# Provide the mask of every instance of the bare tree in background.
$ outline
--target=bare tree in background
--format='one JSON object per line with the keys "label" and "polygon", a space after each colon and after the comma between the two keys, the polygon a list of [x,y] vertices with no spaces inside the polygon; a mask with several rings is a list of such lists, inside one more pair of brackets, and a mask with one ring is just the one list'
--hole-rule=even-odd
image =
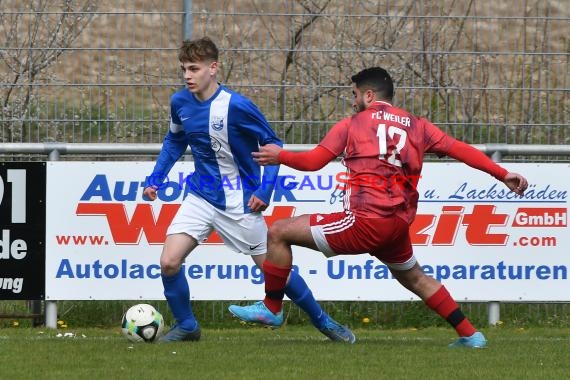
{"label": "bare tree in background", "polygon": [[4,46],[0,51],[0,71],[2,118],[0,141],[9,142],[25,141],[26,128],[24,120],[29,113],[33,97],[37,95],[38,86],[47,78],[41,78],[41,74],[63,54],[73,43],[93,17],[96,9],[97,0],[54,0],[4,1],[0,0],[1,11],[0,16],[0,41],[4,41]]}
{"label": "bare tree in background", "polygon": [[[210,35],[222,50],[221,80],[254,100],[266,115],[281,138],[291,144],[318,142],[336,120],[351,114],[350,76],[363,68],[376,65],[388,68],[397,84],[396,103],[419,115],[427,117],[457,137],[470,142],[567,142],[568,117],[568,33],[564,33],[569,11],[558,1],[527,0],[508,4],[470,0],[386,0],[291,0],[282,2],[262,0],[193,0],[193,36]],[[163,133],[163,121],[168,113],[168,94],[175,91],[181,82],[172,61],[179,38],[177,22],[182,2],[157,2],[153,0],[39,0],[0,0],[0,141],[158,142]]]}
{"label": "bare tree in background", "polygon": [[[396,17],[386,17],[394,11],[385,4],[361,0],[342,2],[327,0],[300,0],[290,3],[289,15],[278,18],[261,16],[266,12],[271,12],[266,3],[251,0],[251,5],[258,17],[256,23],[245,24],[233,37],[231,27],[222,23],[224,37],[230,40],[230,49],[233,60],[239,61],[245,47],[260,49],[251,38],[244,38],[244,35],[266,35],[272,46],[279,46],[282,50],[278,53],[261,53],[259,61],[268,65],[274,87],[268,88],[265,96],[274,98],[274,105],[268,110],[279,124],[275,126],[282,138],[295,143],[307,143],[320,140],[333,122],[351,113],[351,101],[348,90],[351,75],[363,68],[376,65],[385,66],[399,83],[414,76],[413,82],[427,89],[415,95],[428,106],[426,110],[420,102],[422,114],[441,116],[449,107],[448,89],[460,87],[465,78],[465,68],[455,74],[459,66],[469,66],[465,61],[458,62],[450,61],[447,56],[433,51],[451,52],[456,49],[457,42],[464,34],[462,19],[457,23],[443,19],[440,28],[428,28],[428,21],[414,16],[425,11],[415,0],[402,0]],[[225,77],[242,82],[245,77],[233,65]],[[466,5],[464,17],[469,17],[472,0]],[[416,45],[421,53],[412,52],[403,54]],[[439,105],[429,100],[437,96]],[[446,15],[449,9],[441,9]],[[256,89],[259,94],[264,90]]]}

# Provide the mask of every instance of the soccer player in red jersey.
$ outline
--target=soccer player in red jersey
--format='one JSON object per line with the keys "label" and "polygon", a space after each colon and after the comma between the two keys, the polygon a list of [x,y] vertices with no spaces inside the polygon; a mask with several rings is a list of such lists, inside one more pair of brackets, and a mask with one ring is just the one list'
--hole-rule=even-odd
{"label": "soccer player in red jersey", "polygon": [[418,200],[417,183],[420,177],[425,153],[434,153],[440,156],[448,156],[488,173],[504,183],[513,192],[522,196],[528,185],[527,180],[519,174],[508,172],[477,149],[448,135],[424,118],[419,118],[402,109],[391,105],[394,92],[393,82],[388,72],[381,67],[371,67],[361,71],[352,77],[355,115],[344,119],[334,125],[317,147],[308,152],[289,152],[276,145],[266,145],[252,155],[260,165],[284,164],[298,170],[313,171],[322,168],[329,162],[344,153],[343,163],[347,168],[344,211],[330,214],[311,214],[276,221],[268,231],[268,253],[263,265],[265,277],[265,299],[251,306],[231,306],[229,311],[245,321],[261,323],[272,318],[279,318],[286,282],[292,267],[292,244],[321,251],[327,256],[368,253],[386,264],[395,278],[453,326],[460,338],[450,346],[479,348],[486,345],[486,337],[475,329],[443,285],[423,272],[413,253],[409,233],[409,226],[415,218]]}

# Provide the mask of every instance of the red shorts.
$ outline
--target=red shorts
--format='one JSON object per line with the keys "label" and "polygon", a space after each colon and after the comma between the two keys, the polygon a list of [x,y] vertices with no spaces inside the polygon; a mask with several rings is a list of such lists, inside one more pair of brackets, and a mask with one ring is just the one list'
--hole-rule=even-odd
{"label": "red shorts", "polygon": [[416,262],[413,252],[409,232],[409,224],[398,216],[370,218],[357,217],[350,211],[346,210],[342,212],[327,214],[311,214],[310,219],[311,231],[316,244],[327,257],[343,254],[358,254],[367,253],[378,258],[383,262],[392,267],[403,270],[411,268]]}

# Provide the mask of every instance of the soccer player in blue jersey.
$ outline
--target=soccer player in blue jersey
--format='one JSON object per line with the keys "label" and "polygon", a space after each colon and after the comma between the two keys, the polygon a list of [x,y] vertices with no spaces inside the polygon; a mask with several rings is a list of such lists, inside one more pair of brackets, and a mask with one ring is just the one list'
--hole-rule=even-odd
{"label": "soccer player in blue jersey", "polygon": [[[160,260],[161,273],[165,297],[177,323],[158,342],[185,341],[198,341],[202,333],[191,307],[189,283],[180,268],[187,256],[215,230],[230,249],[252,257],[259,269],[266,257],[267,239],[267,226],[261,213],[269,204],[280,166],[266,166],[262,175],[260,166],[252,159],[252,152],[257,152],[260,145],[271,144],[283,145],[269,125],[265,117],[251,100],[227,88],[216,80],[218,69],[218,49],[211,39],[204,37],[197,39],[184,41],[178,55],[186,87],[172,96],[170,126],[144,193],[149,200],[156,200],[156,191],[175,163],[190,147],[194,159],[195,173],[187,180],[190,192],[183,202],[168,229]],[[308,314],[314,326],[331,340],[354,343],[354,334],[346,327],[339,324],[324,312],[301,276],[292,271],[284,293]]]}

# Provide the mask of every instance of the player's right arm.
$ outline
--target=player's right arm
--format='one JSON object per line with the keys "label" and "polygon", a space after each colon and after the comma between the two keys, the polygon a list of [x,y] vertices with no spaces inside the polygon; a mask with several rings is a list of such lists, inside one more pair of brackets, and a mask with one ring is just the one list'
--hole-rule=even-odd
{"label": "player's right arm", "polygon": [[176,162],[185,152],[188,147],[188,143],[182,123],[179,119],[172,104],[171,105],[171,118],[168,132],[165,136],[161,150],[157,159],[152,174],[146,178],[146,186],[142,194],[152,201],[156,199],[156,190],[160,188],[168,178],[168,174]]}
{"label": "player's right arm", "polygon": [[292,168],[303,171],[313,171],[321,169],[328,163],[340,155],[346,146],[348,119],[345,119],[333,126],[332,128],[318,145],[310,151],[302,152],[294,152],[285,150],[275,144],[270,144],[260,147],[259,152],[253,152],[252,154],[256,162],[261,165],[272,165],[283,164]]}
{"label": "player's right arm", "polygon": [[259,152],[253,152],[254,160],[262,166],[283,164],[292,168],[303,171],[314,171],[323,167],[329,162],[337,156],[320,145],[309,151],[303,152],[294,152],[285,150],[274,144],[268,144],[264,146],[261,146]]}
{"label": "player's right arm", "polygon": [[164,139],[161,151],[158,157],[151,175],[146,178],[146,186],[142,194],[152,201],[155,200],[157,196],[156,191],[168,181],[168,174],[176,162],[184,153],[188,146],[184,130],[174,133],[171,128],[167,133]]}
{"label": "player's right arm", "polygon": [[163,186],[164,182],[168,180],[168,174],[176,162],[185,152],[188,146],[184,130],[173,132],[171,122],[171,128],[167,133],[163,141],[162,148],[154,167],[152,174],[147,178],[145,192],[150,200],[154,200],[156,197],[156,190]]}

